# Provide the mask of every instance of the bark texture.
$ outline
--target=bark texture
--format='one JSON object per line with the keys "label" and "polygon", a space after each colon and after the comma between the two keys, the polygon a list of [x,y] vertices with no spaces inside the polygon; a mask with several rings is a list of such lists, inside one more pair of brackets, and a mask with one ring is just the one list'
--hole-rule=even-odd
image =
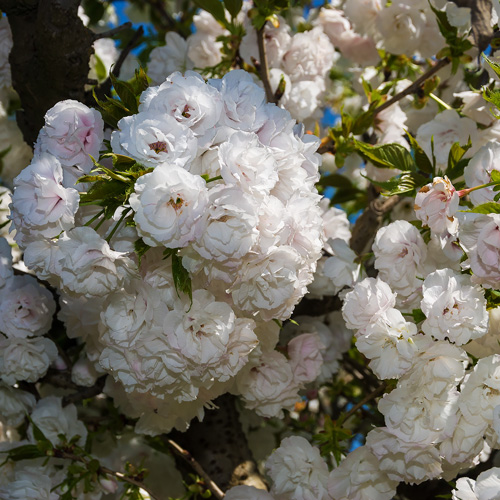
{"label": "bark texture", "polygon": [[89,60],[93,50],[94,34],[84,26],[77,13],[80,0],[0,0],[0,9],[7,15],[13,36],[14,45],[10,55],[13,85],[19,95],[23,108],[17,112],[17,121],[27,143],[33,145],[40,129],[43,125],[45,112],[59,101],[67,99],[84,100],[84,88],[89,70]]}

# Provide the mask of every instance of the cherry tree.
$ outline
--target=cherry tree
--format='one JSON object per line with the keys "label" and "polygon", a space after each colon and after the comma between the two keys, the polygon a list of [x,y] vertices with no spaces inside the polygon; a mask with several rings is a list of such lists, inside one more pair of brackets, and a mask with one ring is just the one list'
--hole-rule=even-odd
{"label": "cherry tree", "polygon": [[495,453],[500,447],[500,160],[496,161],[500,146],[500,53],[497,48],[499,1],[354,0],[323,2],[280,0],[109,1],[99,0],[0,0],[0,167],[0,499],[145,499],[310,500],[447,498],[484,500],[498,497],[500,474]]}

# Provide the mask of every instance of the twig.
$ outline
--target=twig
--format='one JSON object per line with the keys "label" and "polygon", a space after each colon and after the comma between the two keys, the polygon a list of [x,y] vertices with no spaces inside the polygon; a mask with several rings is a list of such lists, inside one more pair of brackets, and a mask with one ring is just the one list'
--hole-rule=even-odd
{"label": "twig", "polygon": [[97,40],[105,38],[111,38],[116,34],[127,29],[128,29],[132,28],[132,24],[131,22],[127,22],[122,25],[118,26],[117,27],[101,33],[98,33],[94,34],[94,40]]}
{"label": "twig", "polygon": [[63,397],[63,406],[81,401],[85,399],[91,398],[98,395],[102,393],[105,384],[106,376],[101,376],[92,387],[82,387],[78,386],[78,391],[74,393],[67,395]]}
{"label": "twig", "polygon": [[169,14],[164,5],[161,1],[157,0],[145,0],[145,3],[149,4],[156,12],[162,20],[165,28],[167,30],[171,29],[175,26],[176,22],[174,18]]}
{"label": "twig", "polygon": [[433,66],[410,85],[397,94],[377,108],[375,110],[374,114],[376,115],[381,112],[408,95],[414,93],[418,91],[423,83],[441,69],[450,63],[450,59],[444,58],[436,62]]}
{"label": "twig", "polygon": [[355,405],[343,416],[339,420],[342,425],[347,420],[353,415],[368,402],[377,397],[379,394],[383,393],[386,388],[386,384],[382,383],[381,385],[374,390],[359,402]]}
{"label": "twig", "polygon": [[122,51],[117,61],[112,70],[113,75],[117,77],[119,76],[122,66],[126,58],[134,47],[140,37],[144,34],[144,30],[142,26],[140,26],[135,33],[128,43]]}
{"label": "twig", "polygon": [[165,442],[170,446],[174,453],[187,462],[190,467],[201,477],[202,477],[207,487],[217,499],[223,499],[225,496],[224,492],[220,489],[217,485],[208,475],[201,466],[188,451],[184,449],[180,446],[174,441],[166,437]]}
{"label": "twig", "polygon": [[[140,481],[121,472],[115,471],[103,466],[99,466],[99,471],[107,475],[113,476],[123,481],[136,486],[147,492],[152,500],[162,500],[156,496]],[[88,464],[87,460],[84,457],[55,448],[53,449],[54,457],[59,458],[80,462],[86,465]]]}
{"label": "twig", "polygon": [[276,103],[276,98],[274,93],[271,88],[269,70],[266,50],[264,37],[265,23],[257,32],[257,38],[259,54],[259,70],[261,79],[263,83],[266,95],[268,102],[272,103]]}
{"label": "twig", "polygon": [[[121,52],[119,57],[112,69],[111,72],[114,76],[118,78],[120,74],[121,68],[126,58],[135,46],[139,38],[143,35],[144,31],[143,27],[141,25]],[[95,89],[95,93],[99,99],[104,99],[106,95],[110,95],[112,84],[111,79],[108,77],[100,86]],[[86,97],[86,102],[95,105],[94,98],[92,92],[87,92]]]}

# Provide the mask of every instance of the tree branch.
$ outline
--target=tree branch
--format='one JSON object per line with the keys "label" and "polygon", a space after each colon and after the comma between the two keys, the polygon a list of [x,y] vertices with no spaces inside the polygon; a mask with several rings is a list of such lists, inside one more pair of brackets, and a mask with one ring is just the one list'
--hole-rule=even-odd
{"label": "tree branch", "polygon": [[116,34],[122,31],[132,28],[132,24],[131,22],[127,22],[122,25],[116,27],[107,31],[100,33],[95,33],[94,36],[94,40],[97,40],[105,38],[111,38]]}
{"label": "tree branch", "polygon": [[384,214],[390,211],[400,200],[399,196],[395,195],[388,198],[380,197],[372,201],[357,220],[353,228],[350,243],[350,248],[359,255],[363,254],[367,246],[375,236],[382,223]]}
{"label": "tree branch", "polygon": [[93,50],[92,46],[94,34],[84,26],[77,13],[80,0],[0,0],[0,9],[6,13],[12,32],[14,45],[9,57],[12,74],[13,86],[19,95],[23,108],[17,112],[17,121],[26,142],[31,145],[35,142],[39,131],[44,124],[44,116],[46,111],[60,101],[67,99],[84,101],[84,86],[88,77],[90,56]]}
{"label": "tree branch", "polygon": [[367,403],[378,396],[383,393],[386,388],[386,384],[382,383],[381,385],[374,390],[359,402],[355,405],[343,416],[339,417],[339,425],[343,424],[347,420],[353,415],[361,408]]}
{"label": "tree branch", "polygon": [[271,88],[269,70],[266,51],[264,35],[265,27],[265,23],[257,32],[257,38],[259,54],[259,71],[261,79],[263,83],[268,103],[276,103],[275,95]]}
{"label": "tree branch", "polygon": [[165,441],[173,451],[176,455],[183,459],[200,477],[202,477],[207,488],[211,491],[215,498],[219,499],[223,499],[225,495],[224,493],[218,486],[210,477],[201,466],[188,451],[184,449],[171,439],[165,436]]}
{"label": "tree branch", "polygon": [[438,61],[430,68],[416,80],[410,85],[397,94],[377,108],[375,110],[374,114],[376,115],[402,99],[408,95],[417,92],[425,81],[431,77],[441,69],[450,63],[450,59],[444,58]]}

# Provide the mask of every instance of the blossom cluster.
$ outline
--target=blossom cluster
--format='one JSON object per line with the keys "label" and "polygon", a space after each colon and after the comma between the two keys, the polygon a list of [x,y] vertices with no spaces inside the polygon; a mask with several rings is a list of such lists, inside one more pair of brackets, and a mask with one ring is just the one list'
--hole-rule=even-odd
{"label": "blossom cluster", "polygon": [[[317,139],[304,133],[287,112],[265,102],[265,94],[244,71],[233,71],[222,79],[205,81],[195,72],[174,73],[160,86],[148,88],[140,97],[139,113],[121,119],[111,137],[112,153],[132,159],[142,169],[124,205],[115,211],[116,233],[105,220],[96,222],[94,207],[80,203],[80,196],[92,192],[92,186],[74,182],[90,171],[103,146],[103,120],[98,112],[74,101],[62,101],[48,111],[35,147],[34,161],[15,179],[10,216],[17,244],[25,250],[24,259],[27,266],[58,289],[62,297],[60,317],[70,332],[86,342],[86,356],[96,372],[111,375],[106,389],[129,416],[140,417],[136,430],[152,434],[175,427],[185,428],[195,415],[202,419],[204,406],[225,391],[240,394],[246,405],[264,416],[274,416],[294,406],[299,388],[317,378],[322,364],[320,336],[310,333],[310,340],[295,338],[288,348],[290,360],[275,350],[278,326],[271,320],[286,321],[311,282],[323,245],[322,215],[314,185],[318,178]],[[192,282],[191,296],[179,292],[175,282],[179,265]],[[139,263],[133,251],[137,240],[149,248]],[[130,224],[119,225],[128,211]],[[313,358],[302,358],[307,351]],[[93,311],[84,317],[83,310]]]}

